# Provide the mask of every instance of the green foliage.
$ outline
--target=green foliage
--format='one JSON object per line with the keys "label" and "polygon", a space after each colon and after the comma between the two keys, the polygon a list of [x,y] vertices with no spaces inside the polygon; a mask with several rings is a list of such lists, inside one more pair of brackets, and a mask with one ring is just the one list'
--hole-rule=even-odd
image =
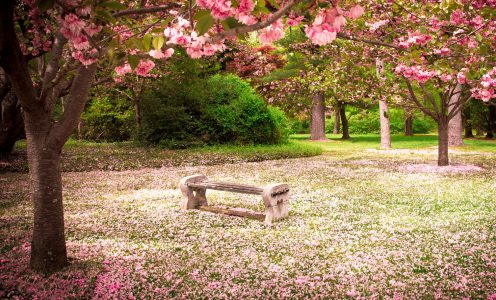
{"label": "green foliage", "polygon": [[289,133],[287,120],[283,113],[278,109],[267,106],[263,100],[255,93],[248,83],[233,75],[216,75],[204,80],[198,76],[200,70],[193,68],[182,68],[192,74],[184,73],[174,80],[174,76],[168,77],[161,81],[145,93],[142,100],[142,106],[143,118],[141,136],[142,140],[168,148],[184,148],[195,146],[217,144],[272,144],[287,141]]}
{"label": "green foliage", "polygon": [[103,97],[101,98],[93,98],[89,105],[81,117],[82,124],[81,131],[81,137],[86,140],[95,141],[108,141],[106,142],[122,141],[130,139],[135,129],[134,117],[134,113],[132,105],[128,100],[117,97]]}
{"label": "green foliage", "polygon": [[[378,109],[376,108],[368,110],[364,110],[348,106],[347,113],[349,124],[349,128],[350,134],[355,134],[380,133],[380,118]],[[392,134],[403,133],[404,131],[404,121],[405,119],[403,110],[392,108],[389,110],[390,122],[390,129]],[[416,114],[414,118],[413,127],[415,133],[428,133],[436,129],[436,124],[429,118],[425,117],[420,114]],[[334,122],[332,118],[326,125],[326,133],[332,133]]]}
{"label": "green foliage", "polygon": [[[290,129],[292,134],[300,134],[309,133],[310,131],[310,120],[308,119],[304,119],[302,120],[298,119],[294,119],[290,121]],[[327,133],[327,129],[326,127],[326,131]],[[332,133],[332,129],[331,127],[331,131]]]}

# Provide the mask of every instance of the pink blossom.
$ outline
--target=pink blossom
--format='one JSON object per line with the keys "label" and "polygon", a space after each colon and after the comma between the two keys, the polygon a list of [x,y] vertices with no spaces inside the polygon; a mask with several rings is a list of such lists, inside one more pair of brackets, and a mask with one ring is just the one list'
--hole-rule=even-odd
{"label": "pink blossom", "polygon": [[464,70],[462,69],[457,75],[457,79],[459,84],[463,84],[467,83],[467,80],[466,75]]}
{"label": "pink blossom", "polygon": [[253,10],[255,6],[252,0],[240,0],[239,3],[239,5],[236,11],[240,14],[247,14],[253,11]]}
{"label": "pink blossom", "polygon": [[305,32],[308,37],[314,44],[321,45],[325,45],[331,42],[336,39],[337,35],[337,32],[324,29],[323,28],[322,26],[310,26],[305,29]]}
{"label": "pink blossom", "polygon": [[356,6],[352,7],[348,14],[348,17],[352,19],[355,19],[361,17],[364,13],[364,8],[359,5],[354,5]]}
{"label": "pink blossom", "polygon": [[93,24],[93,23],[88,26],[84,28],[84,30],[89,37],[93,36],[98,33],[102,30],[102,27],[99,25]]}
{"label": "pink blossom", "polygon": [[304,17],[302,16],[297,16],[293,14],[291,14],[288,18],[286,23],[287,23],[288,26],[298,26],[300,24]]}
{"label": "pink blossom", "polygon": [[271,43],[282,38],[284,35],[284,33],[281,20],[277,20],[276,22],[272,23],[269,27],[265,28],[259,36],[260,41],[263,43]]}
{"label": "pink blossom", "polygon": [[134,71],[137,75],[145,77],[147,77],[151,76],[149,73],[149,72],[155,65],[152,61],[148,59],[144,60],[142,59],[137,66]]}
{"label": "pink blossom", "polygon": [[203,44],[199,41],[195,41],[188,45],[188,46],[186,50],[187,54],[192,58],[199,58],[203,56],[202,45]]}
{"label": "pink blossom", "polygon": [[122,66],[119,66],[115,67],[115,73],[116,71],[117,75],[122,76],[126,75],[127,73],[131,73],[132,71],[131,66],[127,63]]}
{"label": "pink blossom", "polygon": [[65,16],[61,23],[62,27],[60,30],[63,35],[68,39],[71,39],[75,37],[75,36],[79,36],[82,30],[85,26],[85,22],[83,20],[79,19],[79,17],[74,14],[70,13]]}

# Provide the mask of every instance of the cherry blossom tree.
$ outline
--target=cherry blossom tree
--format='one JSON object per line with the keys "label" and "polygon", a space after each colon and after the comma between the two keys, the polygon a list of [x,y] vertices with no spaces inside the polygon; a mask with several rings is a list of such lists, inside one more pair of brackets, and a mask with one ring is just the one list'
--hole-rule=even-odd
{"label": "cherry blossom tree", "polygon": [[[438,123],[439,145],[438,166],[449,165],[448,148],[448,131],[449,123],[455,116],[459,115],[464,103],[471,97],[484,101],[488,101],[495,96],[494,92],[496,71],[494,50],[496,21],[495,16],[496,3],[492,1],[414,1],[371,1],[366,8],[365,24],[354,24],[363,30],[354,30],[357,34],[353,37],[354,41],[373,38],[384,46],[380,48],[384,53],[386,67],[392,68],[397,78],[390,78],[391,92],[402,96],[397,102],[408,108],[418,108]],[[404,83],[398,85],[398,78]]]}
{"label": "cherry blossom tree", "polygon": [[[195,3],[184,1],[130,1],[26,0],[21,2],[5,0],[0,10],[0,66],[5,72],[22,107],[28,147],[28,159],[31,181],[31,195],[34,205],[34,221],[30,264],[33,269],[41,271],[55,271],[67,265],[67,252],[65,244],[60,155],[62,148],[77,124],[86,102],[91,87],[106,78],[102,78],[97,71],[100,65],[116,65],[115,80],[119,80],[127,74],[134,73],[144,77],[153,75],[154,60],[163,60],[172,55],[175,47],[184,47],[189,55],[194,58],[209,56],[224,49],[224,39],[259,30],[259,37],[262,42],[269,43],[282,37],[286,24],[302,20],[300,16],[281,19],[293,10],[298,14],[304,12],[308,17],[306,31],[312,41],[319,44],[331,42],[342,29],[348,19],[354,19],[364,12],[361,7],[335,1],[317,3],[303,0],[271,1],[261,1],[242,0],[235,3],[224,0],[200,0]],[[55,105],[61,95],[65,95],[64,112],[60,118],[55,119],[53,114]],[[34,68],[30,57],[40,57]]]}

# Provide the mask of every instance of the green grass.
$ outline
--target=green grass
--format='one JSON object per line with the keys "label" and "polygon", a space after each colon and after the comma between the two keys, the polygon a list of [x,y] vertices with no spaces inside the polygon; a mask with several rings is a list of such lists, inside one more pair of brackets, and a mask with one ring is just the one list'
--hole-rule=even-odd
{"label": "green grass", "polygon": [[[286,143],[273,145],[249,145],[245,146],[233,145],[212,146],[179,150],[168,150],[155,147],[145,146],[132,142],[106,143],[98,143],[83,141],[69,140],[64,147],[62,154],[62,171],[119,170],[132,170],[144,168],[153,168],[177,166],[212,165],[228,163],[251,162],[278,159],[304,157],[319,155],[323,152],[320,146],[296,141],[290,141]],[[0,164],[0,173],[8,171],[13,172],[27,172],[26,149],[26,141],[20,141],[16,144],[14,155]]]}
{"label": "green grass", "polygon": [[[314,144],[322,147],[324,151],[352,151],[370,149],[379,149],[380,145],[380,135],[376,134],[371,134],[353,135],[351,139],[347,140],[341,139],[341,135],[327,134],[327,138],[330,139],[330,142],[313,142]],[[431,147],[437,147],[438,141],[437,135],[433,134],[419,134],[412,136],[406,136],[399,134],[391,136],[392,149],[412,149],[416,150],[421,149],[425,149]],[[496,152],[496,140],[490,140],[482,138],[474,138],[470,139],[464,139],[465,146],[455,147],[457,150],[466,151]],[[292,139],[302,141],[308,142],[310,135],[308,134],[298,134],[292,135]]]}

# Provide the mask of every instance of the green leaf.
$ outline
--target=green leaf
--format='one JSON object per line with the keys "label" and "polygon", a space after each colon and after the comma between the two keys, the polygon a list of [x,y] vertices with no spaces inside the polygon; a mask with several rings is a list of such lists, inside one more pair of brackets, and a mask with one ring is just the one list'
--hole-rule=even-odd
{"label": "green leaf", "polygon": [[267,0],[269,3],[277,9],[281,8],[280,7],[278,3],[274,0]]}
{"label": "green leaf", "polygon": [[116,10],[121,10],[127,8],[127,6],[123,4],[116,1],[106,1],[99,4],[97,5],[100,7],[109,8],[107,9]]}
{"label": "green leaf", "polygon": [[241,26],[242,24],[240,23],[235,19],[231,17],[226,19],[221,22],[222,25],[226,30],[229,29],[235,28]]}
{"label": "green leaf", "polygon": [[54,2],[54,0],[36,0],[35,4],[41,11],[45,11],[53,6]]}
{"label": "green leaf", "polygon": [[152,38],[151,34],[147,34],[143,37],[142,41],[145,51],[147,51],[147,53],[150,49],[150,45]]}
{"label": "green leaf", "polygon": [[140,58],[138,56],[132,55],[128,55],[128,61],[130,65],[133,70],[136,68],[140,61]]}
{"label": "green leaf", "polygon": [[159,36],[154,36],[152,42],[152,44],[155,50],[157,50],[157,51],[161,49],[165,41],[164,37],[161,35]]}
{"label": "green leaf", "polygon": [[195,15],[195,18],[197,21],[196,27],[195,28],[199,35],[203,35],[205,33],[213,26],[214,22],[214,20],[210,13],[208,14],[204,14],[198,18]]}

